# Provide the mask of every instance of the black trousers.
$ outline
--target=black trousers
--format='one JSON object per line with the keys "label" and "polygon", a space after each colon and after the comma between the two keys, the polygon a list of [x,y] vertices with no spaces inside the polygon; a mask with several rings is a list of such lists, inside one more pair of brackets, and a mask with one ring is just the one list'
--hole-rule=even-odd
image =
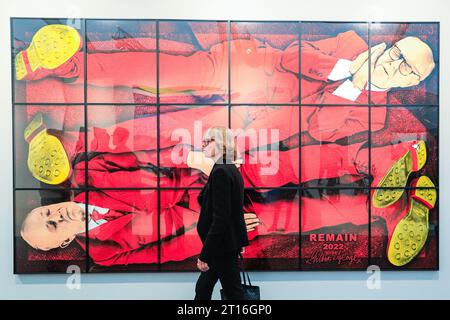
{"label": "black trousers", "polygon": [[209,270],[201,273],[197,281],[195,291],[195,300],[211,300],[214,287],[218,280],[220,280],[223,289],[228,300],[244,300],[244,294],[241,282],[239,264],[239,252],[233,253],[223,253],[214,256],[209,264]]}

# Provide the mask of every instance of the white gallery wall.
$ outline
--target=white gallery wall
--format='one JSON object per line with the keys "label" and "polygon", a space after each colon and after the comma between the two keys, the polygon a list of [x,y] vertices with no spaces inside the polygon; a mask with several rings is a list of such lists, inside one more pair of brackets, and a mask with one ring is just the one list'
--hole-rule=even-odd
{"label": "white gallery wall", "polygon": [[[385,271],[381,273],[381,289],[369,289],[367,285],[368,274],[362,271],[336,272],[252,272],[251,276],[255,284],[261,286],[262,299],[331,299],[335,298],[378,299],[429,299],[450,298],[450,196],[450,169],[447,165],[450,161],[450,91],[450,65],[446,58],[450,56],[450,0],[280,0],[133,0],[42,0],[38,1],[24,0],[10,1],[0,0],[0,91],[0,189],[0,299],[193,299],[196,279],[200,273],[146,273],[124,274],[90,274],[81,276],[81,288],[69,289],[66,284],[69,275],[13,275],[13,241],[12,126],[10,44],[10,17],[39,17],[124,18],[269,20],[360,21],[440,21],[440,152],[439,229],[440,271],[405,271],[401,272]],[[212,298],[219,299],[219,283]]]}

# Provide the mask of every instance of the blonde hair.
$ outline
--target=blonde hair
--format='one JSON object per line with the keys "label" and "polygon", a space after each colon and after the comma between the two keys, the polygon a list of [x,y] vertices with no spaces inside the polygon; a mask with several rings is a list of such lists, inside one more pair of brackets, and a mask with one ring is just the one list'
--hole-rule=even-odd
{"label": "blonde hair", "polygon": [[226,127],[220,126],[215,126],[207,129],[204,135],[204,140],[213,140],[215,141],[220,152],[222,153],[224,160],[227,159],[234,161],[240,158],[236,142],[235,141],[236,138],[230,129]]}

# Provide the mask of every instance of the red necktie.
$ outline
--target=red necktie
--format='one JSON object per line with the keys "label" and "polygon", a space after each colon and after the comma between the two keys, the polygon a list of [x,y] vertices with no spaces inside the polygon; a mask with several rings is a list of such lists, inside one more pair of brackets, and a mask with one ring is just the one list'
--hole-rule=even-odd
{"label": "red necktie", "polygon": [[94,209],[92,212],[92,215],[91,216],[93,221],[97,221],[103,219],[104,219],[104,215],[100,214],[99,212]]}
{"label": "red necktie", "polygon": [[105,213],[103,214],[100,213],[94,209],[93,209],[91,217],[92,217],[93,221],[97,221],[103,219],[107,221],[115,220],[116,219],[124,215],[123,214],[123,213],[110,209]]}

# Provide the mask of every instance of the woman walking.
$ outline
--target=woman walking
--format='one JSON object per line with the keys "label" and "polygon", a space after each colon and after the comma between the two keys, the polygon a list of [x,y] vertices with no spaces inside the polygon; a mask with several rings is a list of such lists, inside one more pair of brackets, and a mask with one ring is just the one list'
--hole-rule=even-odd
{"label": "woman walking", "polygon": [[220,280],[223,289],[228,300],[243,300],[244,296],[240,278],[239,261],[239,253],[243,252],[243,248],[249,244],[243,211],[244,193],[244,184],[242,176],[234,163],[237,157],[237,152],[234,137],[230,129],[223,127],[212,127],[205,132],[202,147],[204,155],[214,162],[208,181],[198,197],[198,201],[201,206],[200,216],[197,226],[197,230],[203,244],[201,252],[197,262],[197,266],[201,273],[196,284],[195,300],[211,300],[212,293],[217,280]]}

